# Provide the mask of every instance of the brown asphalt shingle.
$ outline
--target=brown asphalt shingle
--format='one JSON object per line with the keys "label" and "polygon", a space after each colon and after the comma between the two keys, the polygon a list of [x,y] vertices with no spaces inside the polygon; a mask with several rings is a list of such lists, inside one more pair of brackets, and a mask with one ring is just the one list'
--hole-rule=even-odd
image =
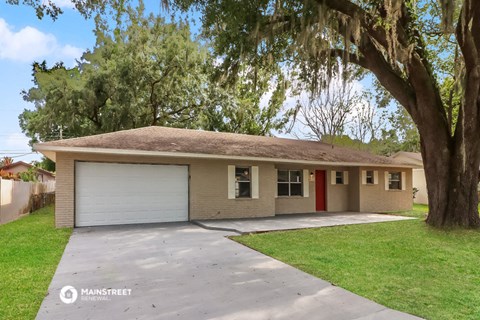
{"label": "brown asphalt shingle", "polygon": [[335,146],[333,149],[331,145],[320,142],[248,135],[162,127],[155,126],[77,138],[47,142],[38,145],[47,150],[48,146],[117,149],[168,152],[195,153],[201,154],[267,158],[313,161],[363,163],[368,164],[381,164],[404,165],[402,163],[390,158],[374,155],[366,152]]}

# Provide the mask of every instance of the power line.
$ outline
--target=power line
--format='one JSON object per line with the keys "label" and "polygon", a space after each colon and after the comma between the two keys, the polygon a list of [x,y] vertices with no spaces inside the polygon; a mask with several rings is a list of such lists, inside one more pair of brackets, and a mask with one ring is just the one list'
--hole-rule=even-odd
{"label": "power line", "polygon": [[17,158],[30,155],[35,154],[39,154],[36,152],[29,152],[31,153],[27,153],[19,155],[12,156],[11,158]]}
{"label": "power line", "polygon": [[7,156],[11,158],[16,158],[25,156],[30,155],[37,154],[38,156],[38,152],[34,152],[18,153],[1,153],[0,151],[0,156]]}

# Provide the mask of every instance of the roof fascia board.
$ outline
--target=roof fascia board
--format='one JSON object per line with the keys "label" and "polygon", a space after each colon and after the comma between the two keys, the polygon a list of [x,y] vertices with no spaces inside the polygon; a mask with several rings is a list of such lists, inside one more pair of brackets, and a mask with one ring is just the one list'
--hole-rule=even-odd
{"label": "roof fascia board", "polygon": [[175,152],[153,151],[122,149],[99,148],[81,147],[42,146],[40,143],[34,146],[34,149],[42,153],[48,157],[47,154],[53,159],[51,152],[66,152],[83,153],[100,154],[123,155],[154,156],[158,156],[176,158],[212,159],[231,160],[253,161],[283,163],[295,163],[307,165],[318,165],[341,166],[376,167],[387,167],[412,168],[416,166],[404,164],[376,164],[368,163],[346,162],[339,162],[317,161],[304,160],[284,159],[261,157],[220,155],[196,153]]}

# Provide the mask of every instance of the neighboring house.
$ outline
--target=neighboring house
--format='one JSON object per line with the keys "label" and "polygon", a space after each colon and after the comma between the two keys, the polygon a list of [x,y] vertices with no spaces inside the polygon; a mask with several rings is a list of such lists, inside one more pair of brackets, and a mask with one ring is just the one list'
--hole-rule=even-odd
{"label": "neighboring house", "polygon": [[338,147],[319,142],[246,135],[160,127],[142,128],[79,138],[36,144],[35,149],[56,162],[56,226],[63,227],[164,222],[210,219],[265,217],[283,214],[307,213],[322,211],[332,212],[337,211],[372,212],[407,210],[412,209],[412,166],[390,158],[377,156],[364,152]]}
{"label": "neighboring house", "polygon": [[31,168],[35,168],[36,172],[37,172],[36,176],[38,181],[41,182],[55,181],[55,176],[53,173],[43,169],[34,167],[34,166],[30,164],[26,163],[22,161],[19,161],[6,166],[0,167],[0,170],[14,174],[14,175],[19,173],[26,172]]}
{"label": "neighboring house", "polygon": [[400,151],[392,155],[391,158],[401,162],[410,164],[414,167],[413,172],[413,187],[419,189],[415,196],[414,203],[423,204],[428,204],[428,197],[425,173],[423,166],[423,162],[422,158],[421,153],[409,152]]}

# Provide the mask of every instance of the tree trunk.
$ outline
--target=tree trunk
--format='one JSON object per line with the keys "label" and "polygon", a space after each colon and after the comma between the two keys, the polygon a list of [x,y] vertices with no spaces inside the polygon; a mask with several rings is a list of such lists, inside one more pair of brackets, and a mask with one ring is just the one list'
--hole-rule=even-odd
{"label": "tree trunk", "polygon": [[[389,31],[378,26],[374,19],[370,19],[369,14],[353,1],[343,0],[321,0],[317,1],[334,11],[340,12],[352,18],[359,17],[362,28],[360,40],[356,42],[361,55],[352,54],[347,47],[341,55],[344,59],[371,71],[390,94],[409,112],[419,131],[430,207],[427,223],[436,227],[452,227],[475,228],[480,227],[477,188],[480,159],[480,1],[464,0],[457,24],[455,33],[464,67],[462,72],[463,94],[454,134],[450,123],[454,120],[446,112],[433,66],[430,62],[428,50],[411,10],[403,3],[401,10],[403,16],[397,21],[396,42],[389,38]],[[349,28],[341,23],[339,29],[346,35],[345,40],[355,42],[346,31]],[[395,53],[390,53],[392,49],[398,49]]]}
{"label": "tree trunk", "polygon": [[422,138],[422,152],[428,192],[429,212],[426,222],[430,225],[437,227],[451,227],[474,228],[480,227],[480,220],[478,208],[478,198],[477,189],[480,158],[479,153],[479,135],[466,139],[453,137],[449,145],[437,140],[433,134]]}

